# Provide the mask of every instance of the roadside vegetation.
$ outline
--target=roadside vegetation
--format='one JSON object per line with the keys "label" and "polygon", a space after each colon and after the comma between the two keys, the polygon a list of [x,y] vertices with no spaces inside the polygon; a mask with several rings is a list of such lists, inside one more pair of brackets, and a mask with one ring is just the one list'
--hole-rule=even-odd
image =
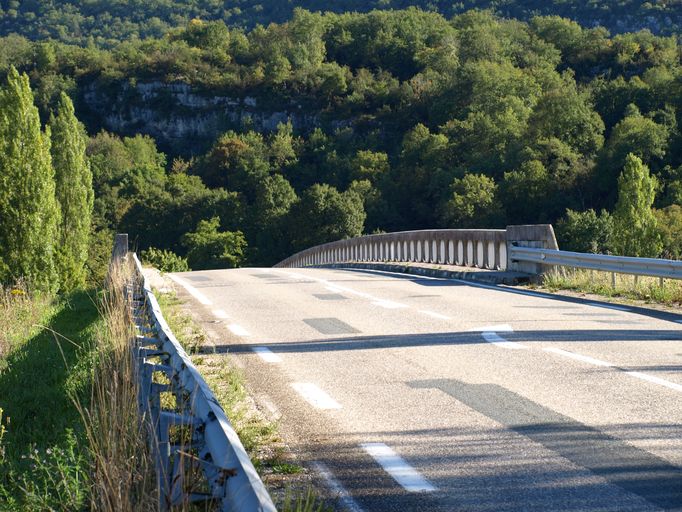
{"label": "roadside vegetation", "polygon": [[667,279],[662,281],[658,278],[629,275],[570,268],[557,268],[545,275],[541,285],[551,291],[565,290],[580,293],[594,294],[619,300],[632,301],[639,301],[651,304],[660,304],[673,307],[682,307],[682,282],[678,280]]}
{"label": "roadside vegetation", "polygon": [[156,487],[137,413],[134,382],[131,376],[129,345],[129,328],[119,286],[107,292],[77,291],[55,298],[42,295],[31,297],[19,288],[3,289],[0,296],[0,321],[3,327],[0,337],[0,510],[10,512],[54,510],[65,511],[97,510],[101,511],[152,510],[156,508]]}

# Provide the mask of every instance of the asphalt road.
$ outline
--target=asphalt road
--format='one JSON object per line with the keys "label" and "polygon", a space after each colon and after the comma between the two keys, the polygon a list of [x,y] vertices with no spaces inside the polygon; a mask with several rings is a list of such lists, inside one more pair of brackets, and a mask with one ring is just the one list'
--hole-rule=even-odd
{"label": "asphalt road", "polygon": [[682,510],[682,324],[682,316],[665,315],[483,285],[386,273],[321,269],[237,269],[173,274],[179,294],[187,296],[189,306],[220,335],[215,350],[233,354],[242,366],[257,403],[280,417],[281,431],[297,453],[339,497],[340,509],[373,511],[629,511]]}

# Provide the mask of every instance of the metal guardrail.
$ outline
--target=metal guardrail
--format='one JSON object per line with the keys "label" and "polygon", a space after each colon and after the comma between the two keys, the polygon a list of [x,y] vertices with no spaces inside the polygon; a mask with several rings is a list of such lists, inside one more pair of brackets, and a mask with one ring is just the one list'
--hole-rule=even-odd
{"label": "metal guardrail", "polygon": [[[143,274],[140,261],[132,252],[133,278],[126,288],[127,300],[138,333],[134,341],[133,354],[139,385],[139,407],[142,416],[148,423],[160,490],[160,509],[165,510],[190,502],[215,502],[221,511],[274,512],[276,508],[221,406],[163,318],[159,305]],[[174,397],[175,406],[171,411],[162,396]]]}
{"label": "metal guardrail", "polygon": [[509,250],[509,257],[511,261],[519,261],[537,263],[542,265],[571,267],[642,276],[676,279],[682,279],[682,261],[667,260],[663,259],[630,257],[583,253],[564,251],[512,246]]}

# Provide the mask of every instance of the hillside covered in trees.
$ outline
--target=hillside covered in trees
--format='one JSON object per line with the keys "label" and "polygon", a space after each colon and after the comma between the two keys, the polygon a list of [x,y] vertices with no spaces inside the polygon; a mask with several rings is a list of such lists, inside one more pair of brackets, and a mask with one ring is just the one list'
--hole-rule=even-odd
{"label": "hillside covered in trees", "polygon": [[251,29],[258,24],[283,23],[290,19],[296,6],[312,11],[353,12],[368,12],[376,9],[389,10],[404,9],[412,6],[441,13],[448,18],[472,9],[490,9],[502,16],[526,21],[537,15],[557,15],[571,19],[587,27],[602,26],[614,33],[647,29],[656,34],[676,34],[682,27],[682,5],[679,0],[465,0],[458,2],[439,0],[348,0],[330,2],[321,0],[238,0],[227,2],[215,0],[201,0],[190,2],[175,0],[166,1],[154,0],[142,2],[128,0],[75,2],[71,0],[0,0],[0,35],[17,33],[33,39],[56,39],[64,42],[84,44],[92,42],[102,45],[112,45],[119,41],[134,38],[159,37],[169,29],[186,23],[195,18],[210,21],[222,20],[230,26]]}
{"label": "hillside covered in trees", "polygon": [[[86,149],[95,188],[93,240],[107,240],[115,230],[128,231],[148,257],[194,268],[273,263],[295,251],[314,244],[368,232],[443,227],[496,227],[508,224],[550,222],[557,224],[563,248],[675,256],[682,253],[682,159],[679,124],[682,119],[682,70],[677,39],[644,31],[611,36],[602,28],[588,28],[556,16],[534,17],[527,22],[499,18],[487,11],[469,11],[449,19],[438,13],[412,9],[361,14],[318,14],[298,9],[288,22],[245,31],[214,22],[194,20],[159,37],[119,42],[109,49],[52,42],[33,42],[15,35],[0,39],[0,73],[13,65],[28,74],[44,123],[64,92],[71,96],[90,136]],[[613,233],[636,229],[647,243],[628,246]],[[646,216],[646,225],[634,226],[633,216]],[[623,197],[638,205],[633,211]],[[165,250],[187,259],[186,264]]]}
{"label": "hillside covered in trees", "polygon": [[439,0],[347,0],[341,2],[331,2],[320,0],[301,0],[285,2],[278,0],[238,0],[227,2],[212,0],[201,0],[193,2],[151,0],[146,2],[123,0],[112,2],[97,0],[86,2],[75,2],[71,0],[36,0],[29,2],[14,0],[0,0],[0,36],[15,33],[34,39],[54,39],[70,43],[85,44],[90,42],[110,46],[120,41],[135,38],[159,37],[172,28],[183,25],[196,18],[206,21],[223,21],[229,26],[250,29],[259,24],[282,23],[290,20],[296,6],[310,11],[355,12],[368,12],[376,9],[392,10],[416,7],[437,12],[449,18],[472,9],[489,9],[502,16],[526,21],[537,15],[555,15],[569,18],[587,27],[603,26],[613,33],[647,29],[656,34],[677,34],[682,26],[682,4],[677,0],[591,0],[465,0],[458,2]]}

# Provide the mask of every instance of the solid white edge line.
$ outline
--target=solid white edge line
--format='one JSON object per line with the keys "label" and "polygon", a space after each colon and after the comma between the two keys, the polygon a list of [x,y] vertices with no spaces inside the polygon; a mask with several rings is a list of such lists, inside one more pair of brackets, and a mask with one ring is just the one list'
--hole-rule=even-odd
{"label": "solid white edge line", "polygon": [[509,349],[514,350],[518,350],[527,349],[527,346],[517,342],[512,342],[505,339],[501,337],[494,332],[482,332],[481,334],[485,341],[501,348]]}
{"label": "solid white edge line", "polygon": [[598,303],[592,302],[590,302],[586,305],[608,309],[620,311],[627,312],[631,311],[630,310],[630,309],[626,307],[615,305]]}
{"label": "solid white edge line", "polygon": [[410,492],[431,492],[436,490],[436,488],[392,449],[384,443],[363,443],[361,446],[388,473],[406,490]]}
{"label": "solid white edge line", "polygon": [[674,390],[682,392],[682,385],[665,380],[658,377],[646,374],[641,372],[625,370],[626,373],[633,377],[663,386]]}
{"label": "solid white edge line", "polygon": [[452,318],[451,317],[435,312],[427,310],[419,310],[420,313],[424,314],[433,318],[444,320],[449,320]]}
{"label": "solid white edge line", "polygon": [[204,305],[210,306],[212,303],[207,297],[183,279],[178,277],[171,274],[167,274],[171,279],[185,288],[187,292],[191,294],[194,298]]}
{"label": "solid white edge line", "polygon": [[598,366],[607,367],[614,367],[615,365],[609,362],[597,359],[587,356],[567,351],[557,348],[552,347],[548,347],[543,349],[544,351],[553,353],[576,360],[584,362]]}
{"label": "solid white edge line", "polygon": [[327,410],[334,409],[342,409],[341,405],[332,398],[324,391],[316,385],[312,383],[296,382],[291,384],[292,388],[298,392],[300,396],[313,406],[319,409]]}
{"label": "solid white edge line", "polygon": [[250,349],[255,353],[262,359],[266,362],[271,363],[282,363],[282,358],[278,355],[271,351],[269,348],[260,346],[255,346]]}
{"label": "solid white edge line", "polygon": [[241,337],[249,336],[250,334],[246,329],[239,325],[234,323],[227,326],[230,331],[234,334],[238,336],[243,336]]}
{"label": "solid white edge line", "polygon": [[220,319],[225,319],[229,318],[229,316],[224,310],[220,309],[214,309],[213,312],[214,316]]}
{"label": "solid white edge line", "polygon": [[364,512],[362,509],[343,486],[333,475],[326,465],[320,462],[313,462],[311,465],[312,469],[324,479],[327,486],[332,493],[336,494],[339,501],[343,508],[347,512]]}

